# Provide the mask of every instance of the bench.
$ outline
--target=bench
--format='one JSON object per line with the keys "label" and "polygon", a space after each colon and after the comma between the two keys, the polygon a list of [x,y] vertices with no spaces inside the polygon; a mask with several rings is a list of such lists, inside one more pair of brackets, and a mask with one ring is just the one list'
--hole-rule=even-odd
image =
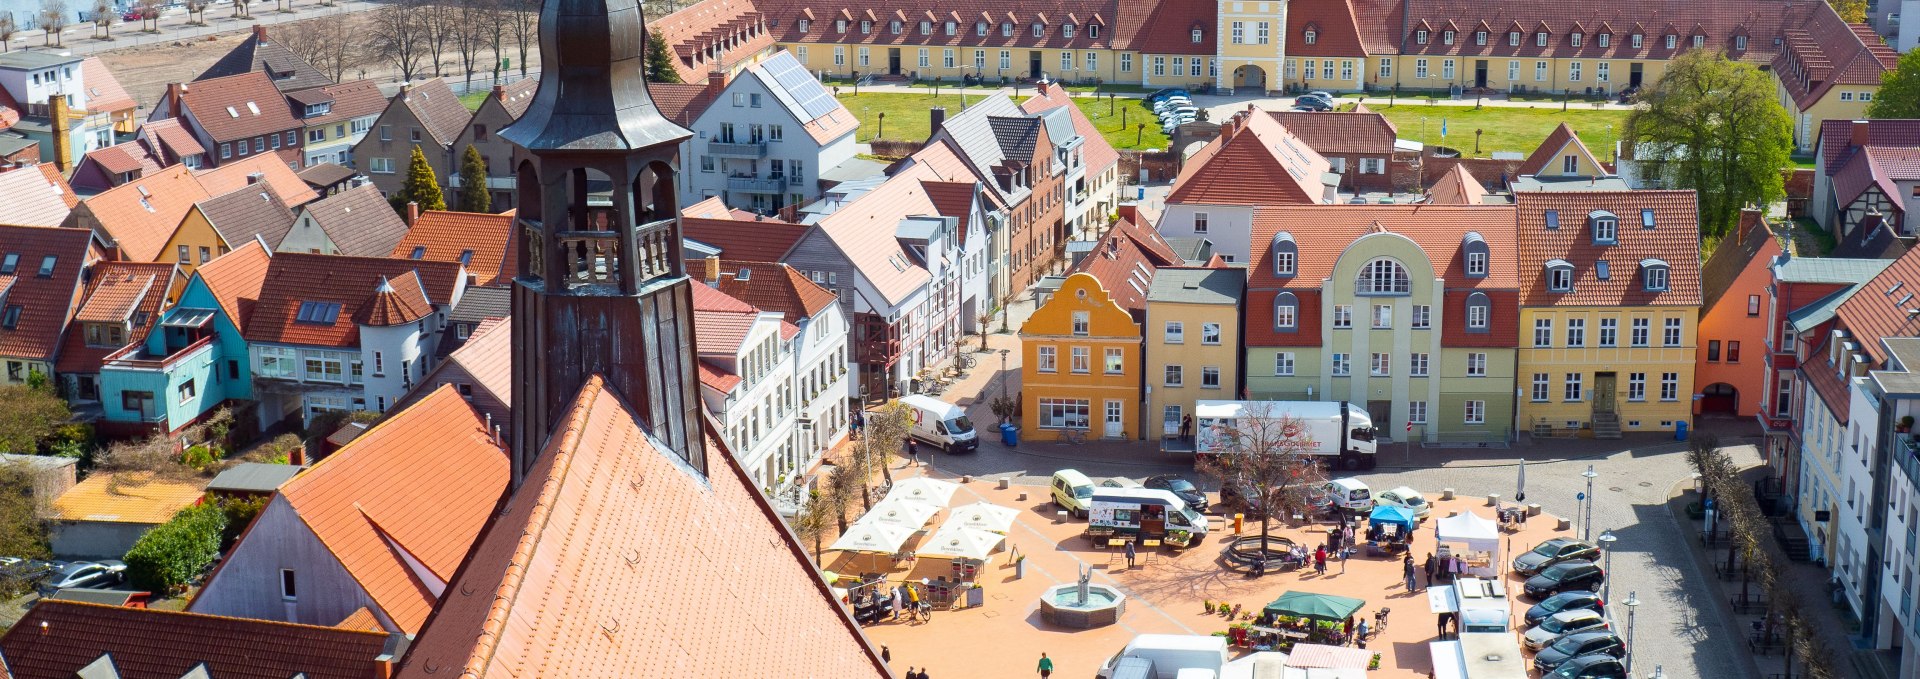
{"label": "bench", "polygon": [[1782,651],[1785,647],[1784,639],[1777,638],[1763,638],[1757,634],[1750,634],[1748,641],[1750,652],[1756,655],[1768,655],[1772,653]]}
{"label": "bench", "polygon": [[1739,614],[1753,614],[1762,613],[1767,610],[1768,605],[1765,597],[1760,595],[1753,595],[1744,597],[1737,595],[1730,598],[1730,603],[1735,612]]}

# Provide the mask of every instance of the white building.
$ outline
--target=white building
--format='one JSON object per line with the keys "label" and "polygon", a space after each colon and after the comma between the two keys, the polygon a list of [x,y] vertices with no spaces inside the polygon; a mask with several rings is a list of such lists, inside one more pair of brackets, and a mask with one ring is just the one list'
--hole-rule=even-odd
{"label": "white building", "polygon": [[785,207],[803,205],[821,196],[822,179],[830,181],[878,174],[883,165],[856,157],[855,133],[858,123],[849,111],[787,52],[781,51],[738,72],[687,126],[696,135],[682,144],[682,204],[689,205],[717,195],[730,207],[771,214]]}
{"label": "white building", "polygon": [[1884,504],[1885,566],[1880,581],[1878,627],[1874,631],[1874,648],[1901,647],[1900,671],[1896,676],[1906,679],[1920,677],[1920,601],[1915,601],[1916,578],[1920,578],[1920,441],[1913,432],[1912,419],[1920,415],[1920,338],[1896,338],[1883,341],[1890,355],[1886,369],[1872,371],[1863,387],[1888,426],[1874,430],[1884,444],[1884,455],[1892,460],[1884,482],[1889,486],[1888,501]]}

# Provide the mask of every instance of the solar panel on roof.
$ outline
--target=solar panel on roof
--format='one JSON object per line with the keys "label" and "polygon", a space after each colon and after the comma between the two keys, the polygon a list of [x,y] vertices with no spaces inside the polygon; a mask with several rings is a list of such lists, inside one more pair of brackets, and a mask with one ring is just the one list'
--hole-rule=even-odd
{"label": "solar panel on roof", "polygon": [[810,121],[825,115],[836,108],[837,104],[828,90],[821,85],[817,79],[800,65],[796,59],[769,59],[764,66],[777,83],[792,96],[806,115],[806,119]]}

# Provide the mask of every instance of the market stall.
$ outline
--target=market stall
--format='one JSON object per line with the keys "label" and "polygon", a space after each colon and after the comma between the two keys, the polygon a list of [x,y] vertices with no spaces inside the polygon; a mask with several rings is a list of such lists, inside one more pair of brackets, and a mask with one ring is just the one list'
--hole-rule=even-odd
{"label": "market stall", "polygon": [[[944,557],[950,559],[950,572],[922,582],[928,586],[930,598],[937,605],[945,605],[978,590],[976,583],[989,558],[1004,544],[1005,536],[998,533],[969,527],[958,517],[951,518],[922,543],[918,555],[925,557]],[[966,600],[969,606],[982,604],[979,595],[970,595]]]}
{"label": "market stall", "polygon": [[1290,591],[1265,606],[1260,616],[1248,627],[1243,645],[1259,650],[1283,650],[1316,643],[1346,643],[1346,623],[1365,606],[1365,600],[1335,595]]}
{"label": "market stall", "polygon": [[1494,521],[1469,511],[1437,520],[1435,527],[1438,546],[1436,553],[1450,574],[1489,578],[1497,575],[1496,555],[1499,548],[1499,525]]}
{"label": "market stall", "polygon": [[1369,556],[1393,555],[1404,552],[1410,543],[1417,520],[1413,512],[1405,508],[1388,505],[1378,505],[1370,513],[1366,538]]}

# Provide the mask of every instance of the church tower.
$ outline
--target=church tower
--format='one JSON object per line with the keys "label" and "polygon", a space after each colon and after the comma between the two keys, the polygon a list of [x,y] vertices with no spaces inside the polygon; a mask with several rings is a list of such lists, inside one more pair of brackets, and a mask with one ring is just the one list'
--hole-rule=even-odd
{"label": "church tower", "polygon": [[513,385],[512,484],[517,489],[552,433],[557,420],[589,377],[596,374],[631,404],[655,439],[702,473],[706,471],[693,352],[691,290],[685,267],[675,194],[678,145],[692,133],[664,118],[651,100],[643,75],[646,28],[639,0],[547,0],[540,15],[541,80],[524,116],[498,133],[528,152],[516,170],[519,275],[513,285]]}

